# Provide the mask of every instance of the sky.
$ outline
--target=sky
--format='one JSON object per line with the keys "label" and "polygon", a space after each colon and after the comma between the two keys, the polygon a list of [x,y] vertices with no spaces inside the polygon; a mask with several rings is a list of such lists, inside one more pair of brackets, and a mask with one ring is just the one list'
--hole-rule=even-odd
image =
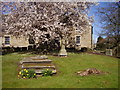
{"label": "sky", "polygon": [[100,20],[100,17],[96,14],[97,10],[97,8],[101,7],[99,8],[103,7],[107,7],[109,5],[107,4],[111,2],[97,2],[100,3],[96,6],[92,6],[90,9],[88,16],[93,16],[94,18],[94,22],[92,23],[93,29],[93,42],[96,43],[97,42],[97,38],[98,38],[100,31],[101,33],[102,28],[101,27],[102,25],[99,20]]}

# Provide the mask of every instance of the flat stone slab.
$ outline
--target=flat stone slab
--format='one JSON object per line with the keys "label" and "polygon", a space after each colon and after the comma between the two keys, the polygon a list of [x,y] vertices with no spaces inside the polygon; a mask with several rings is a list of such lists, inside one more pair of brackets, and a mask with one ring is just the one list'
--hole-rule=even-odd
{"label": "flat stone slab", "polygon": [[43,60],[36,60],[28,59],[30,60],[27,59],[25,60],[20,61],[20,64],[27,63],[51,63],[53,61],[51,60],[47,60],[49,59]]}
{"label": "flat stone slab", "polygon": [[51,63],[52,61],[53,60],[49,60],[47,56],[37,56],[33,57],[26,57],[22,59],[24,60],[20,61],[20,64],[27,63]]}
{"label": "flat stone slab", "polygon": [[23,66],[55,66],[51,63],[24,63]]}
{"label": "flat stone slab", "polygon": [[[36,75],[37,74],[41,74],[43,70],[35,70]],[[52,73],[55,74],[58,72],[56,70],[52,70]]]}
{"label": "flat stone slab", "polygon": [[46,69],[47,69],[51,70],[53,74],[56,74],[57,71],[56,70],[54,64],[52,64],[52,60],[49,60],[47,56],[37,56],[33,57],[27,57],[23,58],[20,62],[20,66],[19,64],[20,69],[34,69],[36,74],[39,75],[41,75],[43,70]]}
{"label": "flat stone slab", "polygon": [[31,57],[29,58],[34,59],[40,60],[39,59],[41,60],[42,59],[48,59],[48,57],[44,55],[43,56],[39,56]]}
{"label": "flat stone slab", "polygon": [[51,68],[55,69],[55,66],[23,66],[22,64],[22,69],[40,69]]}

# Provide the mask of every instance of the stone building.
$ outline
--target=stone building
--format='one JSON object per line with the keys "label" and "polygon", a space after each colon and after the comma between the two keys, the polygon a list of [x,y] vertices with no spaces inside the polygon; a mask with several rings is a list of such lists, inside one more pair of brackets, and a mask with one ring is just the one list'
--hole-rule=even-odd
{"label": "stone building", "polygon": [[27,49],[29,45],[30,45],[27,37],[24,36],[16,37],[12,35],[10,35],[3,33],[5,34],[0,34],[0,40],[1,46],[0,47],[4,48],[7,47],[12,47],[17,48],[17,47],[21,48],[26,47]]}
{"label": "stone building", "polygon": [[[70,48],[73,47],[79,50],[84,47],[88,48],[92,48],[92,33],[93,29],[92,31],[93,28],[90,24],[87,29],[88,29],[85,33],[81,34],[79,29],[78,31],[76,28],[75,32],[74,30],[72,34],[68,39],[67,43],[72,42],[72,44],[68,44],[66,47]],[[27,47],[32,44],[29,43],[29,38],[24,36],[16,37],[12,35],[2,34],[0,34],[0,43],[1,43],[0,47],[11,47],[18,48],[16,47],[22,48],[24,47],[29,48]],[[74,47],[73,45],[74,43]]]}
{"label": "stone building", "polygon": [[[67,47],[74,47],[79,50],[80,50],[80,49],[85,47],[86,48],[91,48],[92,49],[93,45],[92,41],[93,43],[92,36],[93,32],[93,28],[90,24],[88,27],[87,25],[87,29],[86,32],[85,32],[81,34],[79,29],[75,29],[75,30],[72,34],[68,40],[68,42],[70,42],[72,41],[69,39],[72,39],[74,40],[72,40],[74,44],[70,44],[72,45],[68,44]],[[72,46],[73,45],[75,46]]]}

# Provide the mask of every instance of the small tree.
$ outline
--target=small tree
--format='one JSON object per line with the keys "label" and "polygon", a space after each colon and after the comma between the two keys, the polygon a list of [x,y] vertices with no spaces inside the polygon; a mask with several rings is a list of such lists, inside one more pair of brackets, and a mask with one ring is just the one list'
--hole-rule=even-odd
{"label": "small tree", "polygon": [[99,36],[97,40],[96,49],[100,50],[104,50],[106,47],[106,41],[103,37]]}

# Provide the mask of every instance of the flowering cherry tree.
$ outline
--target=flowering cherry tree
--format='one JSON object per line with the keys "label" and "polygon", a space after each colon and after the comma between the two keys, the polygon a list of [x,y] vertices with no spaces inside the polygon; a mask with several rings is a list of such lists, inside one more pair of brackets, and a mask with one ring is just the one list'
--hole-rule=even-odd
{"label": "flowering cherry tree", "polygon": [[54,40],[67,40],[67,39],[72,33],[75,29],[76,29],[80,30],[81,34],[85,33],[87,30],[86,28],[90,21],[91,20],[87,17],[88,9],[94,4],[90,2],[21,2],[23,3],[17,2],[13,2],[15,3],[7,3],[7,7],[8,5],[10,10],[6,9],[6,3],[2,3],[2,9],[4,12],[6,11],[10,13],[4,14],[2,16],[2,31],[4,31],[7,33],[14,34],[12,35],[19,36],[24,35],[32,38],[32,40],[34,40],[36,45],[39,47],[40,44],[45,44],[45,43],[49,44]]}

